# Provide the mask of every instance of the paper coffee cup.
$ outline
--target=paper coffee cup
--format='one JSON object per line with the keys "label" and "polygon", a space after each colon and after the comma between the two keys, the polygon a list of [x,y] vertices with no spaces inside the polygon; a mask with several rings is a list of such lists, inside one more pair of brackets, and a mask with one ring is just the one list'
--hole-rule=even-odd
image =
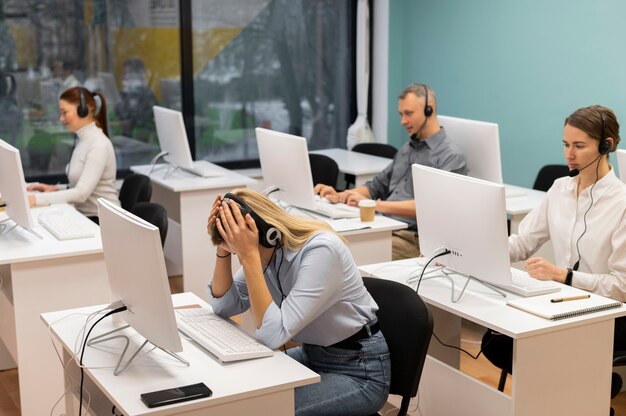
{"label": "paper coffee cup", "polygon": [[360,212],[360,218],[362,222],[371,222],[375,220],[375,215],[376,201],[371,199],[363,199],[365,200],[360,200],[358,204]]}

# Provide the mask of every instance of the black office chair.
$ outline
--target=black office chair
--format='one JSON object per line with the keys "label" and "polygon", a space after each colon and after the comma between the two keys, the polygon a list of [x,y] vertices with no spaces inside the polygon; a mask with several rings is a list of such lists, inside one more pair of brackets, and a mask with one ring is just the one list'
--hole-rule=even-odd
{"label": "black office chair", "polygon": [[148,176],[140,174],[131,174],[124,179],[118,196],[122,207],[123,208],[128,211],[132,211],[134,205],[139,202],[149,202],[151,197],[152,190],[151,185],[151,181]]}
{"label": "black office chair", "polygon": [[391,364],[391,379],[390,394],[402,395],[402,401],[400,409],[397,415],[402,416],[406,415],[411,398],[416,396],[433,329],[433,320],[430,310],[417,293],[408,286],[392,281],[363,276],[363,281],[368,291],[379,306],[379,310],[377,314],[380,328],[385,337],[390,350]]}
{"label": "black office chair", "polygon": [[319,183],[336,187],[339,173],[339,169],[337,163],[331,158],[327,156],[319,154],[310,153],[309,156],[310,163],[313,182],[313,186]]}
{"label": "black office chair", "polygon": [[551,187],[555,180],[561,177],[568,176],[569,170],[568,165],[544,165],[539,171],[533,186],[533,189],[537,190],[546,191]]}
{"label": "black office chair", "polygon": [[[386,158],[393,159],[398,150],[394,146],[384,143],[359,143],[352,148],[352,151]],[[356,179],[354,175],[350,174],[345,174],[346,188],[350,188],[354,186]]]}
{"label": "black office chair", "polygon": [[384,143],[359,143],[352,148],[352,151],[383,157],[393,159],[398,150],[394,146]]}
{"label": "black office chair", "polygon": [[159,228],[162,245],[164,245],[168,229],[168,218],[166,209],[161,205],[157,203],[147,202],[137,202],[132,209],[131,212],[141,218]]}

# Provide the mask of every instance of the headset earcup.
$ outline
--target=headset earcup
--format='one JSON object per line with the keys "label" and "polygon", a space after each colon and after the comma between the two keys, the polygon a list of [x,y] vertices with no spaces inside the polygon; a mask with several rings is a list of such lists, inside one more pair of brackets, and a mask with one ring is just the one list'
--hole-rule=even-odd
{"label": "headset earcup", "polygon": [[79,104],[77,108],[77,115],[81,118],[85,118],[88,114],[89,111],[85,101],[85,100],[82,88],[79,91]]}
{"label": "headset earcup", "polygon": [[424,108],[424,114],[426,117],[430,117],[433,113],[433,109],[432,106],[429,105]]}
{"label": "headset earcup", "polygon": [[605,139],[599,143],[599,153],[603,155],[607,155],[610,152],[611,148],[611,142]]}
{"label": "headset earcup", "polygon": [[273,247],[279,244],[281,240],[282,236],[281,232],[276,228],[274,227],[270,227],[267,231],[265,235],[265,239],[268,244]]}

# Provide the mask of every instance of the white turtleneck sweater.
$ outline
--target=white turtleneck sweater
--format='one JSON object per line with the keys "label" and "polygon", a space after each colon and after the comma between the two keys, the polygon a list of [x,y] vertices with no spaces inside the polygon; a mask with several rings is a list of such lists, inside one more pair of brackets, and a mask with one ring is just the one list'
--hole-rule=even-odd
{"label": "white turtleneck sweater", "polygon": [[114,184],[116,177],[116,160],[113,146],[110,140],[94,122],[83,127],[76,132],[78,138],[76,146],[72,153],[70,161],[66,169],[70,185],[65,189],[53,192],[35,193],[36,205],[46,205],[58,203],[67,203],[74,204],[77,210],[88,216],[98,216],[97,198],[104,198],[119,204],[118,196]]}

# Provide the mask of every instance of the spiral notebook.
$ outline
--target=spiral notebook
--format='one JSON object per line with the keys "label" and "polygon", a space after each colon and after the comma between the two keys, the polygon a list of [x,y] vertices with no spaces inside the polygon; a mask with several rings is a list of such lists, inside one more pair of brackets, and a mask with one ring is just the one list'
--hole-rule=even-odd
{"label": "spiral notebook", "polygon": [[532,297],[515,299],[507,301],[507,304],[511,306],[532,314],[551,320],[558,320],[595,312],[613,308],[618,308],[622,306],[622,302],[607,298],[594,294],[589,294],[589,298],[570,300],[566,300],[572,297],[577,297],[581,295],[587,295],[587,292],[574,291],[561,291],[556,294],[554,293]]}

